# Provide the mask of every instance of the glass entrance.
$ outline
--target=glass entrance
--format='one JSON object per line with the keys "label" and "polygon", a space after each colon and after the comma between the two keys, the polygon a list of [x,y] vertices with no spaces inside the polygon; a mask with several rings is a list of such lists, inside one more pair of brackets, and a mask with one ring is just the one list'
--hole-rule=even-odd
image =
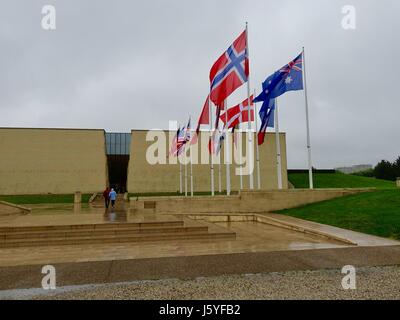
{"label": "glass entrance", "polygon": [[127,174],[130,153],[131,133],[105,133],[106,145],[106,149],[108,166],[108,170],[109,186],[115,189],[118,193],[122,193],[126,192]]}

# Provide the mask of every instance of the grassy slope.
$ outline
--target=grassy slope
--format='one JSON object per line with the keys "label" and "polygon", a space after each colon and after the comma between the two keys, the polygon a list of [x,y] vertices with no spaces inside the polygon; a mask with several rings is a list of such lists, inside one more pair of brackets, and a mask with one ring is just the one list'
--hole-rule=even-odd
{"label": "grassy slope", "polygon": [[300,218],[343,228],[395,239],[400,240],[400,190],[381,190],[353,195],[312,204],[297,208],[289,209],[278,212]]}
{"label": "grassy slope", "polygon": [[[396,188],[395,182],[391,181],[377,179],[373,178],[350,175],[345,174],[341,173],[316,173],[313,175],[314,181],[314,186],[317,188],[353,188],[374,187],[380,189],[389,189]],[[308,188],[308,173],[293,173],[288,175],[289,181],[297,188]]]}
{"label": "grassy slope", "polygon": [[[297,208],[289,209],[278,212],[300,218],[343,228],[400,240],[400,189],[397,189],[394,182],[339,173],[316,173],[314,176],[315,188],[353,188],[372,187],[377,188],[377,191],[358,194],[312,204]],[[308,175],[304,173],[289,174],[289,181],[297,188],[308,188]]]}
{"label": "grassy slope", "polygon": [[[31,204],[54,203],[73,203],[74,198],[74,194],[68,194],[66,195],[20,195],[0,196],[0,201],[5,201],[16,204]],[[82,194],[82,202],[87,203],[92,195],[90,194]]]}

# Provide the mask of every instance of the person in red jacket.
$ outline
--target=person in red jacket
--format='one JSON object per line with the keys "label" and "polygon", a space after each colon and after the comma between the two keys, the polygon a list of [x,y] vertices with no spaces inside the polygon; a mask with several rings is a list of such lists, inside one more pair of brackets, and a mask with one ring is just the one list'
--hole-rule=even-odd
{"label": "person in red jacket", "polygon": [[108,209],[110,202],[110,198],[109,194],[111,190],[110,189],[109,187],[108,187],[104,190],[103,195],[105,202],[105,207]]}

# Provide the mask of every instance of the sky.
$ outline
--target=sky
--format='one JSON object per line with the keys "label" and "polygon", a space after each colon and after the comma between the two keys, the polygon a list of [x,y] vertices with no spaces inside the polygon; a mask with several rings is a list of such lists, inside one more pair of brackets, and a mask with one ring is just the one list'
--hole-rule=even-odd
{"label": "sky", "polygon": [[[400,155],[400,110],[398,85],[400,48],[398,37],[400,26],[400,0],[254,0],[250,1],[226,0],[161,0],[153,1],[117,0],[113,1],[97,0],[2,0],[0,6],[0,127],[102,128],[112,132],[128,132],[132,129],[167,129],[170,119],[183,123],[190,117],[196,122],[208,92],[210,67],[244,29],[246,20],[249,26],[250,88],[258,93],[265,78],[297,56],[304,45],[306,52],[306,69],[309,105],[312,154],[314,168],[328,168],[359,164],[375,164],[382,159],[393,160]],[[288,168],[307,168],[307,163],[304,91],[290,92],[279,98],[279,127],[287,136]],[[42,29],[42,8],[46,5],[53,5],[56,10],[56,30]],[[343,29],[342,24],[344,5],[352,5],[355,9],[356,29]],[[237,104],[246,97],[247,87],[242,85],[228,100],[228,105]]]}

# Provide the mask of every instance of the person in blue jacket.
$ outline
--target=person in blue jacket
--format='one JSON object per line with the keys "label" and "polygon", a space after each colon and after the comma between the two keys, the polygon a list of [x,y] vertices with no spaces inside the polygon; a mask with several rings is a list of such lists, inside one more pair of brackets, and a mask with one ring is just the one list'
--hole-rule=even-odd
{"label": "person in blue jacket", "polygon": [[116,207],[115,206],[115,202],[117,197],[117,194],[113,188],[111,188],[111,190],[109,194],[109,198],[111,202],[112,208]]}

